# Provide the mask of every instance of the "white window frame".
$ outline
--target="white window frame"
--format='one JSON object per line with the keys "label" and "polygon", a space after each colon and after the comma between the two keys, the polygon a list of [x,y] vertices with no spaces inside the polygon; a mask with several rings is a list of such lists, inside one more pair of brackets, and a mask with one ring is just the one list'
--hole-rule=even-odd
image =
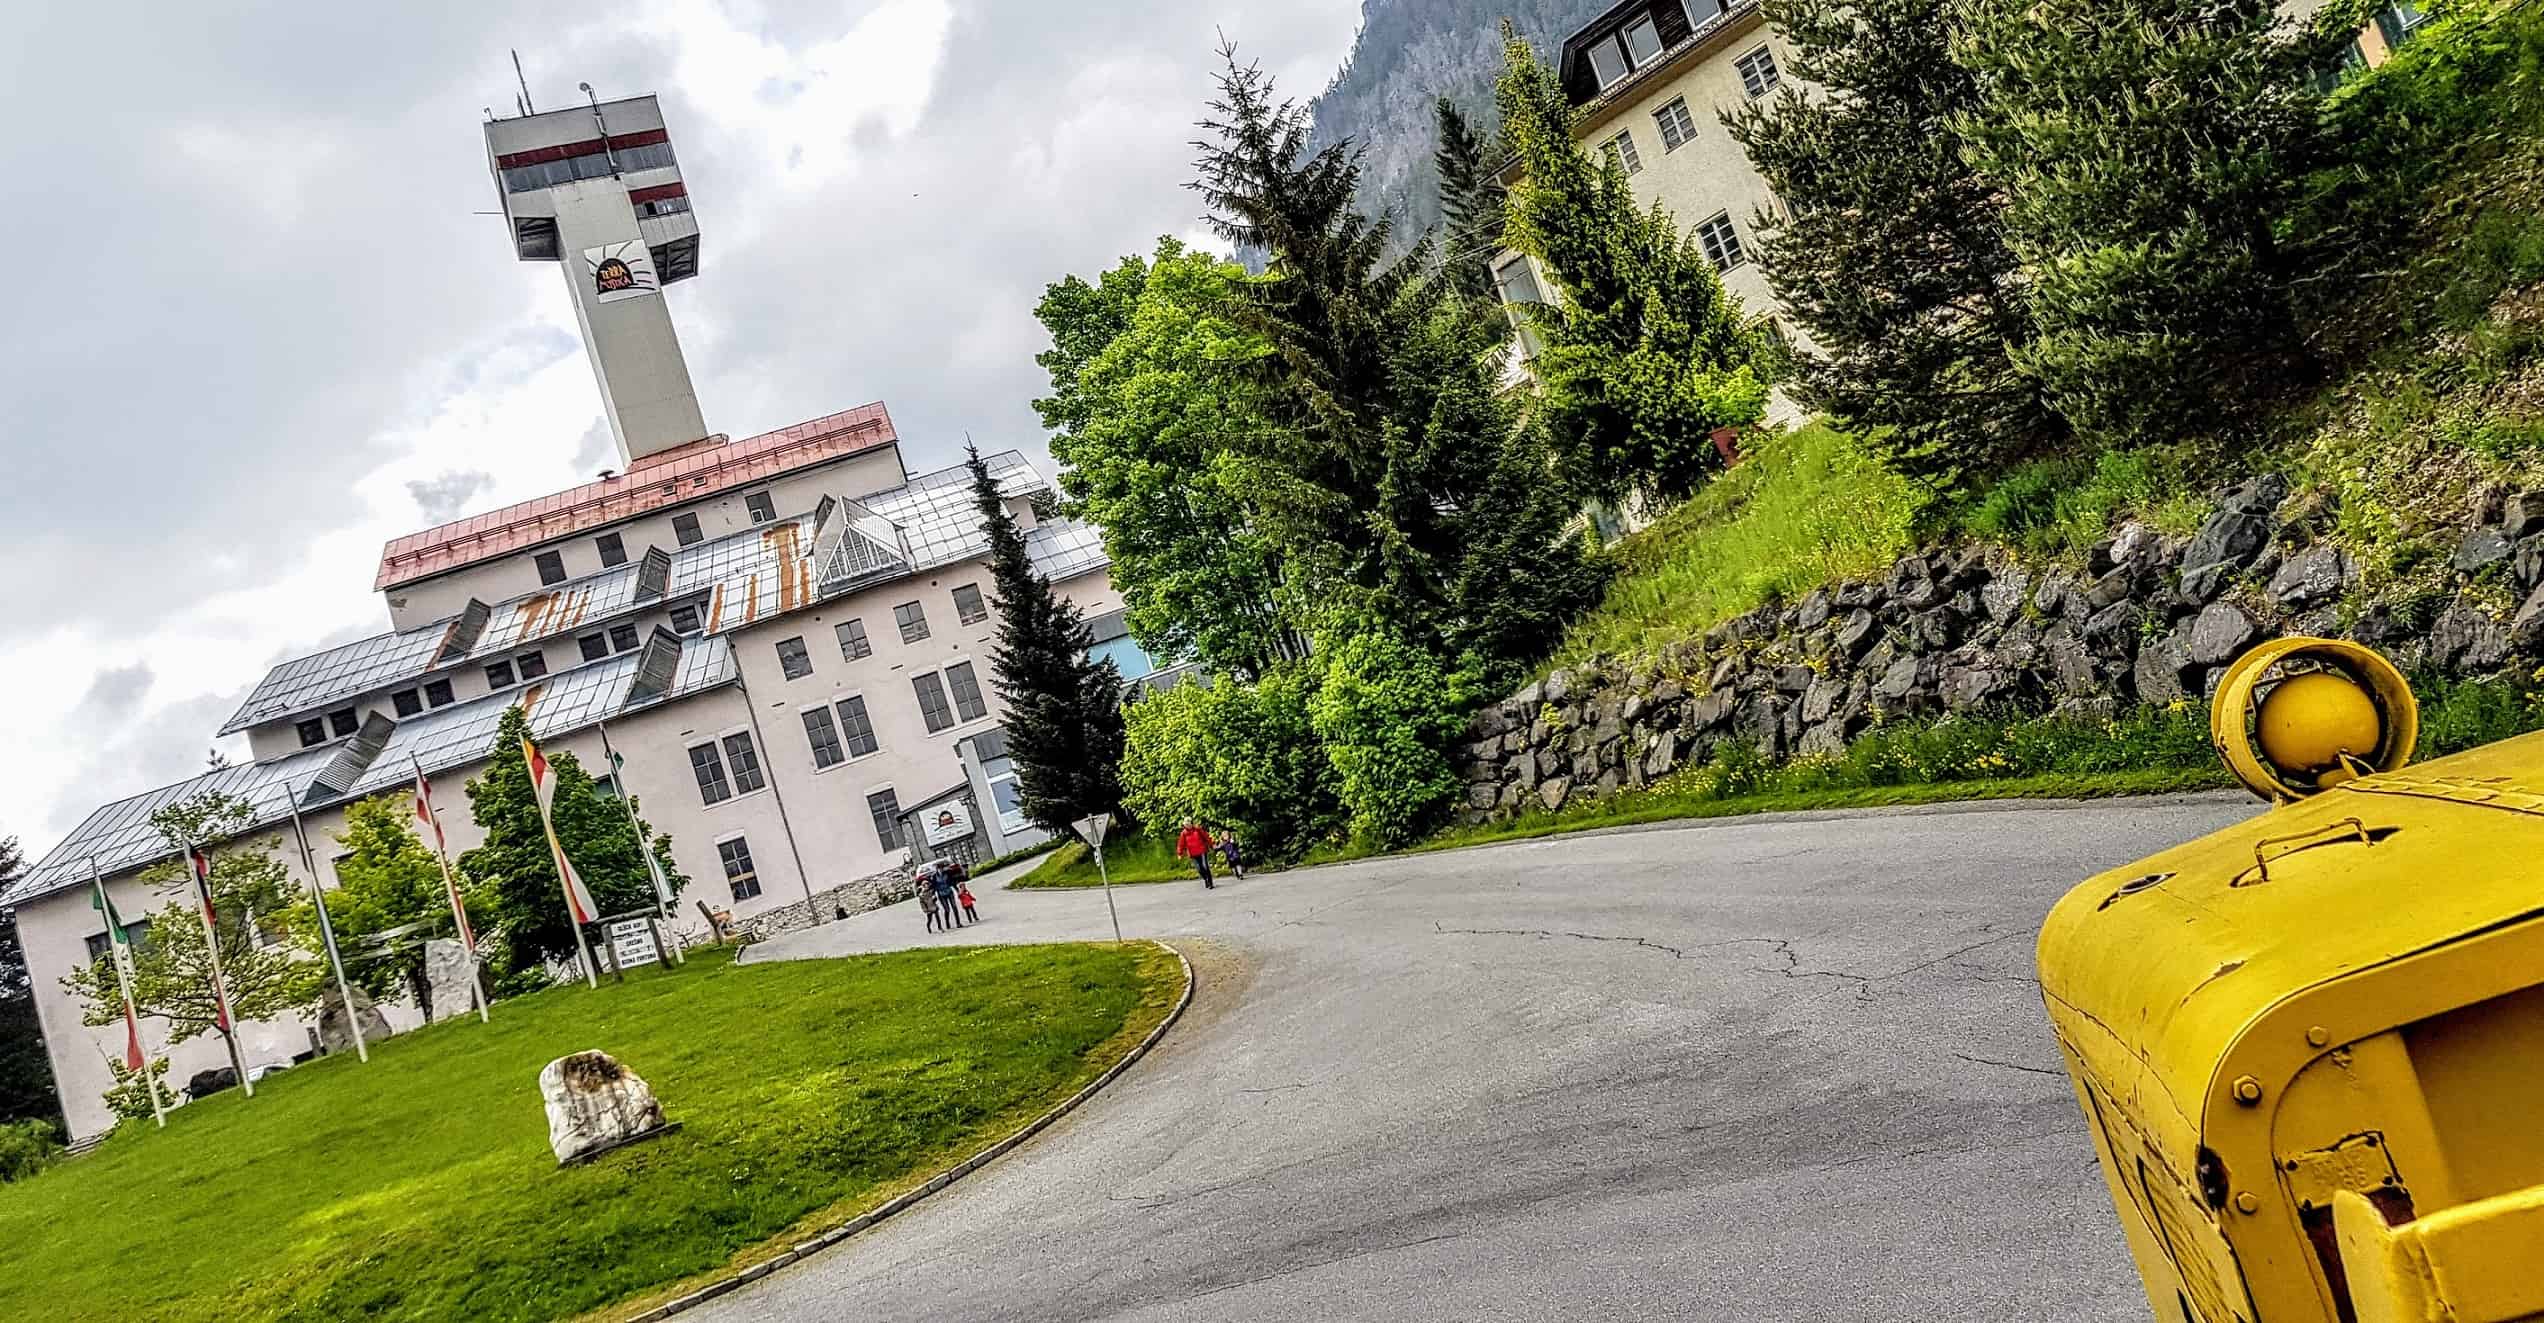
{"label": "white window frame", "polygon": [[[1695,141],[1697,134],[1694,120],[1683,95],[1673,99],[1652,113],[1667,154]],[[1674,143],[1671,138],[1674,132],[1678,135]]]}
{"label": "white window frame", "polygon": [[[719,874],[728,883],[728,897],[731,897],[731,876],[725,875],[722,845],[736,841],[743,841],[746,850],[750,849],[747,842],[748,831],[734,830],[719,835],[710,842],[718,854]],[[756,851],[751,851],[752,864],[751,875],[756,889],[752,897],[727,900],[729,904],[741,904],[744,899],[755,900],[765,897],[766,891],[757,868]]]}
{"label": "white window frame", "polygon": [[[1023,831],[1031,825],[1030,819],[1022,814],[1020,781],[1011,763],[1009,769],[995,776],[984,776],[984,786],[989,792],[991,809],[997,816],[1002,835],[1010,835]],[[998,808],[996,788],[1002,781],[1018,788],[1018,815],[1011,820],[1005,812]]]}
{"label": "white window frame", "polygon": [[[1782,83],[1782,70],[1770,44],[1763,43],[1739,57],[1734,63],[1735,70],[1741,81],[1747,100],[1756,101],[1775,91]],[[1763,55],[1768,76],[1762,80],[1753,78],[1754,64]],[[1752,89],[1753,81],[1763,84]]]}
{"label": "white window frame", "polygon": [[1639,174],[1643,168],[1639,156],[1639,151],[1634,144],[1630,128],[1626,128],[1607,139],[1602,145],[1602,150],[1609,160],[1617,164],[1628,177]]}
{"label": "white window frame", "polygon": [[[1715,266],[1719,276],[1747,264],[1748,260],[1744,244],[1728,210],[1717,213],[1698,225],[1695,232],[1701,247]],[[1708,235],[1718,224],[1729,237],[1729,247],[1734,259],[1726,264],[1717,252],[1717,243],[1708,239]]]}

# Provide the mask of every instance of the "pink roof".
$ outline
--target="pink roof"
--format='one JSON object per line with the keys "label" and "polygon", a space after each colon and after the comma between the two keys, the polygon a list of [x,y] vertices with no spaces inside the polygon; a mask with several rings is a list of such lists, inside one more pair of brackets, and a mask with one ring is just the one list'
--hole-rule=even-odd
{"label": "pink roof", "polygon": [[886,407],[878,402],[737,442],[711,437],[643,458],[631,471],[394,539],[385,546],[374,590],[384,590],[653,510],[681,504],[826,461],[898,441]]}

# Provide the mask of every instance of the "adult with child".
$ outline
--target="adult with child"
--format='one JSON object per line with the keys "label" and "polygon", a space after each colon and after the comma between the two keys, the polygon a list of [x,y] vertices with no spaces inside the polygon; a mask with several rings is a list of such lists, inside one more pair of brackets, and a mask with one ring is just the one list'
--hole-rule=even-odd
{"label": "adult with child", "polygon": [[1211,860],[1215,844],[1210,834],[1196,820],[1186,819],[1176,842],[1176,855],[1191,859],[1206,889],[1215,889]]}
{"label": "adult with child", "polygon": [[950,926],[959,928],[962,924],[956,896],[957,884],[954,867],[950,861],[939,859],[932,866],[932,884],[935,890],[938,906],[949,921]]}

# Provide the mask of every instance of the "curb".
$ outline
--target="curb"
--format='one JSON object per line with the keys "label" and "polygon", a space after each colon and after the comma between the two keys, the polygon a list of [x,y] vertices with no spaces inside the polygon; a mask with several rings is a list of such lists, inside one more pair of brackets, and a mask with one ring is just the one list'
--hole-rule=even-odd
{"label": "curb", "polygon": [[1176,956],[1183,970],[1183,990],[1173,1009],[1132,1049],[1097,1078],[1021,1128],[910,1191],[835,1228],[794,1245],[778,1255],[627,1319],[627,1323],[652,1323],[681,1314],[767,1276],[782,1268],[847,1240],[940,1191],[1021,1144],[1086,1102],[1148,1053],[1180,1019],[1194,997],[1195,977],[1190,960],[1179,950],[1162,942],[1158,943]]}

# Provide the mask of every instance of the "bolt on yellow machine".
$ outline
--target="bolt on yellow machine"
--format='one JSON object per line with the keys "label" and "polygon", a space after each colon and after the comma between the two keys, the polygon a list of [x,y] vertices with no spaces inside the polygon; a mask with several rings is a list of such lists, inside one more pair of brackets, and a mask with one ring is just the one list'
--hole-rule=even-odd
{"label": "bolt on yellow machine", "polygon": [[2237,777],[2277,806],[2250,821],[2084,882],[2051,910],[2038,943],[2043,998],[2132,1252],[2160,1323],[2497,1323],[2544,1319],[2544,733],[2405,769],[2417,737],[2417,712],[2405,679],[2379,655],[2346,642],[2287,637],[2249,652],[2219,684],[2212,714],[2213,742]]}

